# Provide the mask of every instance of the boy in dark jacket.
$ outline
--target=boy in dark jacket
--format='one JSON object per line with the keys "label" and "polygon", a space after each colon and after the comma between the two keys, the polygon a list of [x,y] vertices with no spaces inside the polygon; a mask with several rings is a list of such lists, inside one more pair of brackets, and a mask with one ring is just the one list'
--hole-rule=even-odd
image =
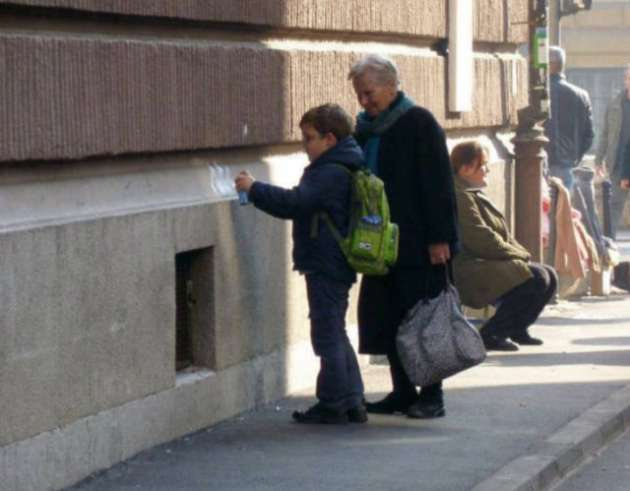
{"label": "boy in dark jacket", "polygon": [[[294,411],[293,418],[298,423],[342,423],[367,421],[367,414],[363,405],[363,385],[356,356],[345,331],[345,316],[348,305],[348,292],[356,277],[325,220],[312,220],[317,213],[326,212],[343,236],[347,235],[351,193],[351,172],[364,164],[363,153],[352,136],[353,127],[351,117],[338,105],[328,104],[310,109],[300,120],[304,148],[310,161],[296,187],[287,189],[256,181],[248,172],[241,172],[235,180],[237,190],[247,192],[249,200],[258,208],[275,217],[293,220],[293,255],[294,269],[305,275],[311,326],[311,339],[315,354],[320,357],[320,369],[317,379],[316,395],[319,401],[305,412]],[[316,231],[311,230],[314,223],[317,227]]]}

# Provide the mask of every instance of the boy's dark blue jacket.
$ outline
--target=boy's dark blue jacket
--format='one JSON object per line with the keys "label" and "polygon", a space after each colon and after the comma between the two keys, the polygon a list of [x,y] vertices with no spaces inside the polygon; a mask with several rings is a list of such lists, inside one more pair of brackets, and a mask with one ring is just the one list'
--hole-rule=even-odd
{"label": "boy's dark blue jacket", "polygon": [[353,137],[346,137],[306,167],[298,185],[290,190],[257,181],[253,183],[249,193],[249,198],[256,207],[276,217],[293,220],[293,253],[294,269],[304,273],[320,273],[334,280],[351,283],[355,281],[356,275],[349,265],[339,246],[324,220],[319,220],[318,232],[315,238],[311,238],[311,227],[314,214],[325,211],[344,237],[347,233],[349,219],[351,192],[351,175],[338,165],[329,164],[340,164],[353,171],[364,165],[364,154]]}

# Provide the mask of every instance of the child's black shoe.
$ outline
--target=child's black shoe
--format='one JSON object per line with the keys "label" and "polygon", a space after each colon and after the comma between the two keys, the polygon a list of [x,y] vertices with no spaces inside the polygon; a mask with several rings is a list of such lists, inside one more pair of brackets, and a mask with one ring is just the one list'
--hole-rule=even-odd
{"label": "child's black shoe", "polygon": [[293,419],[298,423],[309,424],[345,424],[349,422],[349,417],[347,412],[341,412],[327,408],[321,405],[321,403],[317,403],[306,411],[303,412],[299,411],[295,411],[292,415]]}
{"label": "child's black shoe", "polygon": [[366,423],[368,420],[368,415],[365,405],[361,404],[347,411],[348,419],[350,423]]}

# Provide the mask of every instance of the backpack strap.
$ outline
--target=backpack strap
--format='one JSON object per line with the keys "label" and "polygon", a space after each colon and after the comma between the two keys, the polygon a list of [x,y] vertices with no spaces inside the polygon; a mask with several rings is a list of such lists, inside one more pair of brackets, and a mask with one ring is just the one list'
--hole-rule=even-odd
{"label": "backpack strap", "polygon": [[328,226],[333,236],[338,243],[340,243],[343,241],[343,237],[330,218],[327,212],[321,212],[314,214],[311,222],[310,237],[311,239],[315,239],[318,235],[319,225],[319,220],[323,219]]}
{"label": "backpack strap", "polygon": [[[329,216],[327,212],[323,211],[314,214],[311,221],[310,238],[313,239],[317,238],[318,234],[319,226],[319,220],[322,219],[326,222],[332,234],[338,243],[342,242],[343,238],[340,233],[335,226]],[[348,174],[352,177],[353,172],[345,166],[341,164],[334,163],[326,164],[327,165],[331,165],[342,169]]]}

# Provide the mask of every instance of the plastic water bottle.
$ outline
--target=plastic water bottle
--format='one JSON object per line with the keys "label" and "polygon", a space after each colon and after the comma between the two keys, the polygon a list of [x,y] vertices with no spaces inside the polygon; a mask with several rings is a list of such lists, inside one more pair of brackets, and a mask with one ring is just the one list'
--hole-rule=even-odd
{"label": "plastic water bottle", "polygon": [[238,191],[238,196],[240,205],[242,206],[250,204],[250,202],[248,198],[248,193],[245,191]]}

